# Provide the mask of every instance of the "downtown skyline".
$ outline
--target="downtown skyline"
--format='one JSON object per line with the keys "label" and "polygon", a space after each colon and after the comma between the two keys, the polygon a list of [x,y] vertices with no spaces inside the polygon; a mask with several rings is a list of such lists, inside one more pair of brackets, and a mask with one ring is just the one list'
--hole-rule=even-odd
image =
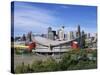
{"label": "downtown skyline", "polygon": [[75,5],[59,4],[38,3],[22,2],[15,2],[14,5],[14,10],[10,11],[13,13],[14,13],[14,32],[15,36],[17,35],[21,35],[30,31],[32,31],[34,33],[41,33],[39,34],[45,33],[47,32],[47,28],[50,27],[52,27],[52,29],[57,30],[61,27],[64,26],[65,26],[65,32],[72,31],[78,30],[77,29],[77,25],[79,24],[81,28],[81,30],[84,30],[86,32],[93,33],[97,32],[97,7],[93,6],[85,6]]}

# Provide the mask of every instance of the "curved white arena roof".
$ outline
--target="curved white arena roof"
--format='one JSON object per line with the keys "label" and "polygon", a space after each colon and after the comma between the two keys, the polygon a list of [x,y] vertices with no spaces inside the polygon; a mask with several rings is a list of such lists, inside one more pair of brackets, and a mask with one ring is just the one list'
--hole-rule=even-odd
{"label": "curved white arena roof", "polygon": [[70,40],[68,41],[66,40],[64,41],[52,40],[38,36],[37,36],[33,38],[33,42],[34,40],[35,42],[46,46],[51,46],[49,45],[53,46],[57,46],[62,44],[69,43],[74,40]]}

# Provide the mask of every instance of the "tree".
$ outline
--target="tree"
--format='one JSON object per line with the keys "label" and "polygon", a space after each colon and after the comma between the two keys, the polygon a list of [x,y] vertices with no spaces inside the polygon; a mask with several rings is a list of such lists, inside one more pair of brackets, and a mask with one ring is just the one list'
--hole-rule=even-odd
{"label": "tree", "polygon": [[42,65],[42,61],[41,60],[37,60],[33,62],[31,66],[31,67],[34,73],[35,72],[41,72],[43,67]]}
{"label": "tree", "polygon": [[[56,60],[51,57],[46,60],[42,61],[43,60],[36,60],[32,62],[34,63],[26,65],[23,63],[22,64],[17,66],[15,70],[15,73],[23,73],[38,72],[42,72],[53,71],[57,71],[72,70],[77,70],[86,69],[90,69],[97,68],[97,60],[89,60],[87,54],[88,53],[86,50],[82,50],[77,52],[75,51],[70,51],[66,53],[63,55],[62,54],[61,61],[57,62]],[[93,54],[93,57],[96,57],[96,51],[94,51],[90,53]]]}
{"label": "tree", "polygon": [[62,70],[67,70],[68,66],[69,67],[72,60],[71,59],[71,55],[69,54],[65,54],[62,58],[62,59],[59,63],[61,71]]}
{"label": "tree", "polygon": [[42,65],[43,65],[44,69],[44,71],[55,71],[59,70],[59,66],[57,65],[59,65],[53,58],[49,58],[45,61],[44,61]]}

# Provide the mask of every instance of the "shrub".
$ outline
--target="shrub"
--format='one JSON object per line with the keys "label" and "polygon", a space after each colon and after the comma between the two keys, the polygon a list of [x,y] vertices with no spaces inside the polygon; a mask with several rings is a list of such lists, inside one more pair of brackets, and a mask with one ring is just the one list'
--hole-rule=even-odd
{"label": "shrub", "polygon": [[[20,65],[16,67],[15,72],[17,73],[21,73],[36,72],[41,72],[52,71],[56,71],[69,70],[73,70],[88,69],[97,68],[97,60],[89,60],[87,55],[88,53],[84,50],[82,50],[76,53],[75,51],[75,53],[72,51],[66,53],[62,55],[61,59],[62,60],[58,62],[51,57],[44,61],[40,60],[37,60],[35,61],[31,64],[26,65],[23,63]],[[93,57],[96,57],[96,52],[94,51],[90,54],[93,54]]]}

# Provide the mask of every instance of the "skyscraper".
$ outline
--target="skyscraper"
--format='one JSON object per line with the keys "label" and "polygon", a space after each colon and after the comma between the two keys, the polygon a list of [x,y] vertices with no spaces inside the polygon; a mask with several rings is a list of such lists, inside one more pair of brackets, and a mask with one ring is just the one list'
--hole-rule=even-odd
{"label": "skyscraper", "polygon": [[77,35],[77,31],[72,32],[74,33],[74,38],[75,38],[79,37]]}
{"label": "skyscraper", "polygon": [[81,36],[80,25],[78,25],[78,30],[77,28],[78,34],[77,32],[79,38]]}
{"label": "skyscraper", "polygon": [[25,34],[23,34],[22,39],[22,41],[26,41],[26,38]]}
{"label": "skyscraper", "polygon": [[48,39],[54,40],[55,36],[54,38],[54,34],[51,30],[51,32],[48,32]]}
{"label": "skyscraper", "polygon": [[70,40],[70,32],[67,32],[67,40]]}
{"label": "skyscraper", "polygon": [[84,48],[85,48],[85,40],[86,36],[83,30],[82,32],[81,43],[81,47]]}
{"label": "skyscraper", "polygon": [[56,30],[55,32],[54,30],[52,31],[54,35],[54,40],[58,39],[57,38]]}
{"label": "skyscraper", "polygon": [[79,47],[81,47],[81,30],[80,32],[81,28],[80,30],[80,25],[78,25],[77,32],[78,39]]}
{"label": "skyscraper", "polygon": [[91,37],[89,32],[87,35],[88,40],[90,37]]}
{"label": "skyscraper", "polygon": [[62,28],[58,30],[58,34],[59,40],[64,40],[64,26],[62,26]]}
{"label": "skyscraper", "polygon": [[72,39],[74,39],[74,32],[72,31],[70,32],[71,38]]}
{"label": "skyscraper", "polygon": [[54,40],[54,36],[55,32],[51,30],[53,29],[50,27],[48,27],[48,39]]}
{"label": "skyscraper", "polygon": [[66,32],[64,39],[65,37],[65,40],[69,39],[67,38],[68,36]]}
{"label": "skyscraper", "polygon": [[52,30],[52,28],[50,27],[48,27],[48,32],[51,32]]}
{"label": "skyscraper", "polygon": [[30,42],[32,41],[32,32],[28,32],[27,37],[27,41]]}
{"label": "skyscraper", "polygon": [[73,31],[69,31],[68,33],[67,31],[67,40],[71,40],[74,39],[74,35]]}

